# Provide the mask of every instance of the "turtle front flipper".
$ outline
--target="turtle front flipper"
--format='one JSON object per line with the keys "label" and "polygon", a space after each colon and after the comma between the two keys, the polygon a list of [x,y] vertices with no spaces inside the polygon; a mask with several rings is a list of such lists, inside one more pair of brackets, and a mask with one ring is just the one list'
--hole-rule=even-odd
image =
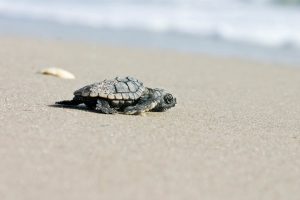
{"label": "turtle front flipper", "polygon": [[162,89],[152,89],[148,88],[146,93],[142,96],[135,106],[129,106],[124,109],[124,114],[140,114],[144,112],[150,111],[163,112],[175,106],[176,102],[176,98],[175,98],[169,93]]}
{"label": "turtle front flipper", "polygon": [[150,98],[152,99],[143,100],[139,102],[134,106],[129,106],[124,109],[124,114],[131,114],[129,115],[139,114],[150,111],[151,110],[156,107],[157,103],[157,102],[154,98]]}
{"label": "turtle front flipper", "polygon": [[96,111],[100,111],[101,113],[108,114],[114,114],[118,112],[115,109],[111,108],[109,104],[106,100],[98,99],[97,102],[95,109]]}

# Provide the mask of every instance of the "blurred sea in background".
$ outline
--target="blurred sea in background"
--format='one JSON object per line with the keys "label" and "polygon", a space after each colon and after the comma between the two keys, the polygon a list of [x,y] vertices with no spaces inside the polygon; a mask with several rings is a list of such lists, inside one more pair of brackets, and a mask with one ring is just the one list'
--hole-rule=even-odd
{"label": "blurred sea in background", "polygon": [[42,0],[0,0],[0,34],[26,35],[55,38],[82,40],[112,44],[123,45],[173,49],[185,51],[262,60],[272,62],[300,63],[300,0],[220,0],[216,1],[210,0]]}

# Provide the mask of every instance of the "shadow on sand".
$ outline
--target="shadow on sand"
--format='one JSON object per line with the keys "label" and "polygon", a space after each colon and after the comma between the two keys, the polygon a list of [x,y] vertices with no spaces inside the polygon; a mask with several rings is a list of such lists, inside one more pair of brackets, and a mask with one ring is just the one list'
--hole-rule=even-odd
{"label": "shadow on sand", "polygon": [[50,104],[52,105],[48,105],[48,107],[60,108],[65,109],[65,108],[70,109],[78,110],[86,112],[91,112],[101,114],[105,114],[100,112],[99,112],[95,110],[89,108],[83,105],[73,106],[64,105],[54,104]]}

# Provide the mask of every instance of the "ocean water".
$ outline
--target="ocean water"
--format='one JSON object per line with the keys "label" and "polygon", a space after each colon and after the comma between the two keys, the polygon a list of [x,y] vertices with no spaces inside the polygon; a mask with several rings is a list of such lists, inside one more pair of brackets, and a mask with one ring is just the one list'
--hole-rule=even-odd
{"label": "ocean water", "polygon": [[[105,40],[113,40],[115,35],[119,42],[136,43],[147,46],[155,44],[166,48],[173,48],[181,50],[201,51],[210,53],[214,52],[222,54],[237,55],[241,54],[245,57],[264,57],[268,59],[280,59],[284,61],[300,62],[300,0],[178,0],[42,0],[0,0],[0,25],[5,32],[11,29],[19,32],[18,27],[26,28],[25,24],[29,25],[34,31],[34,22],[36,27],[53,26],[57,25],[56,28],[45,28],[51,36],[51,30],[73,33],[86,32],[80,36],[87,39],[93,38],[97,39],[97,34]],[[73,27],[79,28],[76,32]],[[57,34],[53,31],[53,35]],[[80,29],[85,31],[78,31]]]}

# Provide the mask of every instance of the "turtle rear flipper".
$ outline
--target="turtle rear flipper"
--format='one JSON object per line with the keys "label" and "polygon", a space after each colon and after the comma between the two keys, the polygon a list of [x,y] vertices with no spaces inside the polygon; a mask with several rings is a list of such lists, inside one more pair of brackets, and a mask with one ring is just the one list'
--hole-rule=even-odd
{"label": "turtle rear flipper", "polygon": [[96,110],[102,112],[100,113],[109,114],[114,114],[118,112],[114,109],[110,107],[109,103],[105,100],[99,100],[101,99],[97,100],[97,103],[95,108]]}
{"label": "turtle rear flipper", "polygon": [[84,102],[81,101],[76,99],[72,99],[74,100],[67,100],[56,102],[56,104],[61,105],[72,106],[76,106]]}

